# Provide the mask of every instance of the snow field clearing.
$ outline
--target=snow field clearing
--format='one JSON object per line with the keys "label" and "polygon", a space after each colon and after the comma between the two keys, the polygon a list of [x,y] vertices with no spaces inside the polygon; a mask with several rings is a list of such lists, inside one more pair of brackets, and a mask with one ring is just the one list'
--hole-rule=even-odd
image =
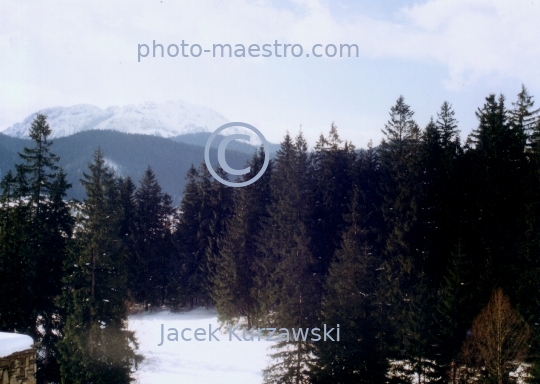
{"label": "snow field clearing", "polygon": [[[211,324],[212,331],[218,327],[217,314],[214,310],[199,308],[193,310],[174,313],[167,311],[137,314],[129,316],[129,329],[136,332],[136,336],[139,343],[138,353],[143,354],[145,358],[135,375],[138,384],[175,383],[188,383],[207,384],[221,383],[228,384],[249,383],[258,384],[262,383],[262,370],[266,368],[270,360],[267,356],[267,349],[275,343],[263,341],[239,341],[234,339],[229,342],[229,335],[219,331],[215,333],[219,340],[208,341],[208,329]],[[162,346],[158,346],[161,341],[161,324],[164,324],[166,338],[168,328],[176,328],[179,333],[185,328],[191,328],[191,332],[184,335],[192,341],[183,341],[179,334],[179,341],[165,341]],[[193,334],[196,328],[206,329],[205,341],[196,341]],[[242,332],[235,331],[241,338]]]}

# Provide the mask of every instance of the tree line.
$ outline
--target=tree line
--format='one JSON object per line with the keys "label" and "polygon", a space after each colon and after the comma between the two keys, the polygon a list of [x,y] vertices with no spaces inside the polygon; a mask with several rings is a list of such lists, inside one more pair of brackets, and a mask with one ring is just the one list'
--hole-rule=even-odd
{"label": "tree line", "polygon": [[[135,335],[125,327],[129,308],[215,306],[222,324],[243,324],[247,327],[311,328],[326,324],[340,324],[341,342],[278,341],[264,375],[265,383],[458,383],[473,382],[508,383],[517,380],[510,372],[524,370],[530,382],[540,382],[540,144],[540,119],[532,97],[523,86],[515,102],[508,107],[504,96],[489,95],[477,111],[478,127],[462,142],[451,105],[445,102],[424,129],[413,120],[414,112],[401,96],[392,108],[379,145],[357,150],[351,142],[341,140],[336,126],[320,137],[311,152],[301,131],[295,138],[287,133],[264,175],[255,183],[242,188],[230,188],[214,180],[204,165],[190,168],[180,207],[173,207],[170,196],[162,192],[150,166],[137,187],[131,179],[117,176],[106,164],[105,155],[98,149],[82,181],[87,194],[83,202],[66,201],[67,179],[51,149],[50,129],[43,114],[36,117],[31,132],[34,148],[25,148],[15,172],[6,174],[0,186],[0,330],[29,333],[37,340],[40,382],[85,383],[129,383],[132,371],[140,361]],[[262,166],[265,152],[261,147],[248,162],[251,171],[240,179],[250,180]]]}

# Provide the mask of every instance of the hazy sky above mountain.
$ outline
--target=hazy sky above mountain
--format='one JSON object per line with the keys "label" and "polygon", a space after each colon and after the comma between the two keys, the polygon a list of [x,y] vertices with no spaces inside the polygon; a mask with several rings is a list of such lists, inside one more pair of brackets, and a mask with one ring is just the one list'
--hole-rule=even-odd
{"label": "hazy sky above mountain", "polygon": [[[416,113],[417,122],[424,127],[446,99],[452,103],[464,135],[476,126],[475,110],[489,93],[504,93],[510,105],[524,82],[533,95],[540,97],[540,77],[537,70],[540,56],[537,39],[540,34],[540,2],[520,0],[496,1],[488,0],[376,1],[284,0],[110,1],[58,1],[22,2],[18,0],[2,0],[0,8],[0,129],[21,121],[29,114],[43,108],[87,103],[102,107],[154,101],[180,100],[213,108],[229,120],[246,122],[258,127],[271,141],[279,141],[287,129],[295,133],[301,125],[311,144],[335,121],[343,137],[364,148],[370,138],[378,142],[390,108],[401,93]],[[308,51],[313,44],[358,44],[360,55],[352,58],[277,57],[261,58],[165,57],[137,59],[137,44],[152,44],[153,40],[164,45],[186,43],[211,48],[213,43],[248,44],[299,43]]]}

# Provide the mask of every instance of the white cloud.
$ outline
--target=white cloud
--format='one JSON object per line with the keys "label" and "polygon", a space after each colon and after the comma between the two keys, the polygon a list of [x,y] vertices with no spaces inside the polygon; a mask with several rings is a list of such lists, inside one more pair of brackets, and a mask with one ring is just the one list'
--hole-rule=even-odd
{"label": "white cloud", "polygon": [[[530,1],[450,0],[432,0],[403,8],[391,19],[372,18],[363,14],[361,6],[351,7],[346,16],[337,16],[334,3],[322,0],[292,0],[290,8],[278,7],[268,0],[200,0],[194,1],[148,0],[140,2],[83,0],[79,1],[21,2],[17,0],[3,0],[0,6],[0,123],[6,126],[43,107],[89,103],[104,107],[114,104],[138,103],[147,100],[162,102],[171,99],[180,99],[214,108],[230,119],[245,115],[268,126],[283,125],[291,130],[306,120],[287,120],[287,116],[298,116],[299,110],[311,114],[310,121],[323,120],[325,126],[338,116],[326,117],[319,109],[309,108],[315,96],[306,86],[303,91],[298,79],[306,77],[316,80],[324,76],[356,77],[356,65],[351,62],[342,70],[349,72],[327,74],[326,63],[340,59],[315,59],[305,62],[283,59],[217,59],[207,58],[149,59],[137,64],[137,44],[157,42],[164,44],[185,42],[210,46],[214,43],[271,43],[276,39],[283,43],[300,43],[306,48],[315,43],[357,43],[363,59],[398,59],[393,65],[398,69],[400,60],[422,63],[436,63],[447,69],[446,78],[436,79],[439,84],[443,81],[448,89],[456,89],[463,83],[473,83],[492,76],[515,79],[540,87],[536,68],[540,58],[536,37],[540,35],[540,5]],[[332,98],[352,97],[333,93]],[[306,105],[297,105],[302,98]]]}
{"label": "white cloud", "polygon": [[540,4],[534,5],[533,1],[516,0],[518,1],[458,0],[449,1],[433,0],[425,4],[414,6],[403,11],[409,20],[409,30],[417,28],[416,42],[421,41],[426,44],[416,50],[420,55],[434,59],[442,63],[447,67],[451,81],[459,81],[465,78],[475,79],[483,76],[500,75],[511,77],[532,77],[536,72],[535,62],[540,61],[540,51],[537,46],[536,37],[539,33]]}

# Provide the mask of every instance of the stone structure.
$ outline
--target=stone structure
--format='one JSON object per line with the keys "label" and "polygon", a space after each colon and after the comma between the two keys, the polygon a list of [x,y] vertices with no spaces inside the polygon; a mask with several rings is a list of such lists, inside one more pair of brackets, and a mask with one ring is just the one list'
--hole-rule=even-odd
{"label": "stone structure", "polygon": [[0,332],[0,384],[36,384],[36,352],[33,346],[33,339],[26,335]]}
{"label": "stone structure", "polygon": [[36,370],[36,355],[34,349],[29,349],[24,351],[16,352],[8,356],[0,358],[0,384],[36,384],[36,380],[35,376]]}

